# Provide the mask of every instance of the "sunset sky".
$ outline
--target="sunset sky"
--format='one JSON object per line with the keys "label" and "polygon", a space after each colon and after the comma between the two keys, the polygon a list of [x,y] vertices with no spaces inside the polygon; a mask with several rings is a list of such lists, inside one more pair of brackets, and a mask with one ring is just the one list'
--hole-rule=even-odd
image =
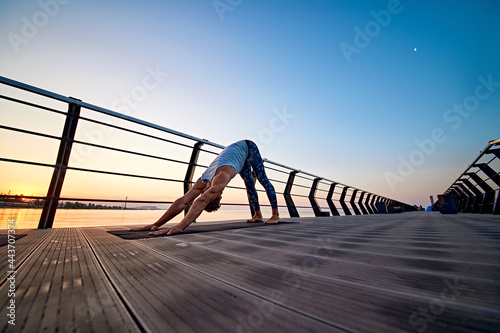
{"label": "sunset sky", "polygon": [[[500,138],[500,2],[493,0],[420,0],[362,1],[340,0],[298,1],[231,0],[85,1],[40,0],[0,1],[0,75],[15,80],[78,99],[223,145],[242,139],[250,138],[260,146],[263,157],[320,176],[411,204],[429,205],[429,196],[444,192],[489,141]],[[108,185],[102,176],[96,175],[84,179],[69,175],[62,194],[69,196],[131,197],[167,201],[181,192],[181,184],[173,184],[171,188],[134,180]],[[51,171],[1,162],[0,192],[45,195]],[[0,155],[5,158],[21,158],[53,164],[57,153],[57,144],[48,139],[27,140],[23,135],[0,131]],[[61,135],[63,120],[59,115],[23,109],[1,102],[0,124]],[[78,138],[93,138],[104,144],[118,144],[175,158],[188,159],[190,151],[152,145],[148,142],[124,137],[114,131],[107,132],[95,125],[81,123],[78,130]],[[169,178],[183,178],[184,169],[153,162],[144,165],[137,159],[118,164],[123,170]],[[95,151],[81,151],[72,157],[72,165],[109,167],[115,159]],[[12,90],[0,86],[1,94],[13,95]]]}

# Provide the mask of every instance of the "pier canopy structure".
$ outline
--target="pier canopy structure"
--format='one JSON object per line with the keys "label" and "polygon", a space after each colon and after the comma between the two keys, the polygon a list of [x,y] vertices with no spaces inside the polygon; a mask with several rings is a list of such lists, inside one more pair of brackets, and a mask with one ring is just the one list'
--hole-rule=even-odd
{"label": "pier canopy structure", "polygon": [[[58,207],[61,202],[90,202],[124,204],[128,194],[123,189],[127,181],[137,186],[139,180],[151,188],[153,184],[180,183],[185,194],[190,189],[195,175],[201,173],[224,146],[216,143],[81,101],[0,76],[0,102],[5,113],[28,109],[32,112],[42,112],[54,119],[51,128],[41,128],[34,124],[28,129],[14,122],[10,123],[4,117],[0,122],[0,130],[14,134],[18,143],[25,140],[27,147],[34,140],[43,140],[43,145],[53,147],[55,160],[49,160],[45,157],[38,159],[32,154],[23,155],[18,150],[13,157],[7,154],[0,155],[0,162],[22,166],[30,170],[34,168],[43,168],[52,172],[45,196],[23,196],[27,200],[43,200],[44,204],[38,228],[52,228]],[[414,210],[413,205],[348,185],[270,160],[264,159],[265,167],[271,181],[276,184],[279,204],[291,217],[312,214],[317,217],[344,215],[367,215],[385,212],[400,212]],[[62,188],[72,176],[71,182],[84,175],[90,180],[80,183],[80,187],[86,187],[96,193],[106,192],[97,190],[103,178],[118,180],[114,186],[108,186],[106,197],[86,196],[64,196]],[[240,201],[223,203],[223,205],[249,206],[244,186],[238,185],[227,187],[239,193]],[[116,133],[128,136],[132,142],[146,142],[146,144],[132,146],[121,142],[114,142],[113,138]],[[172,201],[158,201],[136,198],[126,201],[127,204],[170,204]],[[148,174],[146,166],[162,162],[163,174],[154,173]],[[125,157],[127,162],[117,165],[112,162]],[[145,167],[140,170],[131,167],[132,162]],[[104,140],[104,133],[113,132],[113,136]],[[183,194],[180,190],[169,194],[177,197]],[[11,195],[1,195],[4,200],[10,199]],[[129,191],[134,192],[132,184]],[[113,187],[117,191],[109,191]]]}

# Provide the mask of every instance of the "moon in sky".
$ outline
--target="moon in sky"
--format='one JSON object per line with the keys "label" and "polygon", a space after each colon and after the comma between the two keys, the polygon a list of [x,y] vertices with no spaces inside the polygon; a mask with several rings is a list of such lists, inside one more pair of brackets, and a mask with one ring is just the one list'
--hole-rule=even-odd
{"label": "moon in sky", "polygon": [[417,48],[414,48],[415,53],[417,50]]}

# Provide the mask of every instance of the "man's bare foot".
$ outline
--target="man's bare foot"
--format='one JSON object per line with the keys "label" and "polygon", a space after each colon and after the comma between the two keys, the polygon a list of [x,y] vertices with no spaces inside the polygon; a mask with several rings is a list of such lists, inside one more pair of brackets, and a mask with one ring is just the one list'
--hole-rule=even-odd
{"label": "man's bare foot", "polygon": [[261,213],[256,212],[252,218],[247,220],[246,222],[249,223],[263,222],[263,218]]}
{"label": "man's bare foot", "polygon": [[267,224],[275,224],[279,222],[280,222],[280,220],[279,215],[274,215],[268,220],[264,222]]}

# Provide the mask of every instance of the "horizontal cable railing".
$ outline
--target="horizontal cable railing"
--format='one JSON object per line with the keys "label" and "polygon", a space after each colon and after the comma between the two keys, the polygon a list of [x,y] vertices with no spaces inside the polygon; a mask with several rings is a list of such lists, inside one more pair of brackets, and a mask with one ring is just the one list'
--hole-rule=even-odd
{"label": "horizontal cable railing", "polygon": [[[107,180],[116,177],[131,180],[151,181],[172,184],[183,183],[183,192],[173,194],[177,197],[187,192],[193,183],[194,176],[203,171],[224,146],[219,144],[84,102],[79,100],[54,93],[6,78],[0,77],[1,86],[13,90],[16,97],[8,96],[6,92],[1,92],[0,97],[6,104],[1,106],[3,113],[8,113],[13,104],[17,107],[27,107],[59,116],[64,116],[61,136],[46,132],[41,129],[35,130],[0,123],[0,131],[19,134],[24,138],[31,137],[50,140],[58,145],[56,160],[52,163],[24,157],[0,156],[0,162],[28,166],[50,168],[53,173],[45,196],[23,196],[23,200],[43,200],[43,207],[38,228],[52,228],[56,212],[61,202],[98,202],[140,204],[171,204],[172,200],[124,199],[116,199],[116,197],[125,197],[125,192],[113,193],[114,199],[95,195],[88,197],[69,192],[66,196],[62,195],[66,177],[70,174],[73,182],[77,182],[82,175],[93,177],[105,176]],[[390,206],[399,206],[406,210],[413,210],[413,206],[328,179],[266,159],[264,159],[266,171],[280,198],[279,206],[287,209],[290,217],[300,217],[299,210],[312,210],[315,216],[377,214],[376,205],[380,203]],[[96,126],[113,132],[112,138],[120,136],[132,136],[126,147],[120,146],[122,142],[107,144],[101,141],[85,138],[85,128],[95,128]],[[226,189],[240,192],[238,202],[224,202],[224,206],[249,206],[244,185],[232,184]],[[150,174],[146,171],[137,171],[137,166],[130,161],[141,158],[139,165],[147,166],[153,163],[163,163],[161,167],[165,169],[164,175]],[[102,158],[90,158],[84,153],[85,149],[98,151]],[[19,200],[19,196],[1,194],[0,199],[6,202]],[[90,190],[99,185],[100,181],[90,181],[85,183]],[[57,109],[48,104],[54,102],[66,107],[66,112]],[[145,144],[139,147],[129,147],[142,140],[149,140],[150,144]],[[32,102],[33,96],[44,96],[44,102]],[[161,153],[160,145],[168,145],[167,155]],[[81,166],[79,162],[97,163],[93,160],[98,160],[97,165]],[[75,161],[70,159],[80,155],[85,157]],[[19,99],[20,91],[28,96]],[[115,162],[119,165],[108,166]],[[169,174],[178,174],[175,178]],[[259,193],[265,190],[258,188]],[[107,120],[99,119],[104,116]],[[206,161],[198,162],[201,158]]]}
{"label": "horizontal cable railing", "polygon": [[465,170],[451,185],[444,193],[446,195],[452,194],[458,211],[464,213],[475,213],[500,215],[500,147],[500,140],[494,140],[489,142],[486,146]]}

